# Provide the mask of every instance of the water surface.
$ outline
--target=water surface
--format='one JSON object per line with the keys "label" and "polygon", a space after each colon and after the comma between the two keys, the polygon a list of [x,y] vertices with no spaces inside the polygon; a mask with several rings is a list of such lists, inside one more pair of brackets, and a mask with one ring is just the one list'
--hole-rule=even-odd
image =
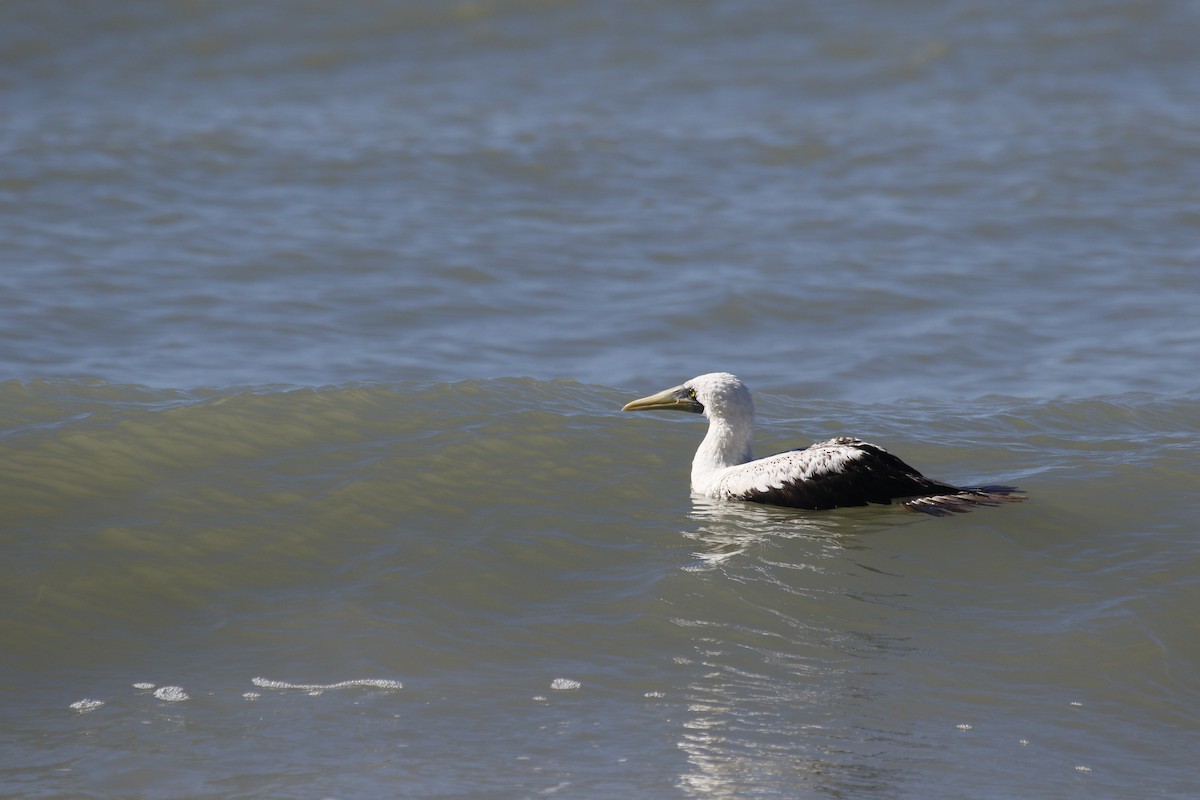
{"label": "water surface", "polygon": [[[490,2],[348,4],[68,3],[51,0],[6,8],[0,30],[0,457],[0,794],[17,797],[572,797],[1191,798],[1200,794],[1196,631],[1200,317],[1196,7],[1186,2],[982,6],[957,0],[908,4]],[[714,369],[737,372],[757,391],[759,455],[844,433],[876,441],[940,480],[1022,485],[1029,502],[942,520],[877,507],[813,515],[690,498],[687,466],[704,427],[695,416],[621,415],[622,403]]]}

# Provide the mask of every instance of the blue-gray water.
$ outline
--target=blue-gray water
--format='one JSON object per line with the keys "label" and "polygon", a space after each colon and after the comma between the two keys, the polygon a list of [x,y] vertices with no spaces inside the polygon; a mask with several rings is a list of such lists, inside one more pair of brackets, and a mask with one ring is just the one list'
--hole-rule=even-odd
{"label": "blue-gray water", "polygon": [[[1193,798],[1200,795],[1200,193],[1200,7],[1190,2],[1015,3],[563,2],[362,3],[40,2],[0,8],[0,797],[573,798]],[[737,372],[758,392],[760,454],[843,433],[875,440],[940,480],[1020,484],[1028,502],[941,520],[884,508],[806,514],[691,499],[687,465],[704,429],[698,417],[620,414],[623,402],[716,369]]]}

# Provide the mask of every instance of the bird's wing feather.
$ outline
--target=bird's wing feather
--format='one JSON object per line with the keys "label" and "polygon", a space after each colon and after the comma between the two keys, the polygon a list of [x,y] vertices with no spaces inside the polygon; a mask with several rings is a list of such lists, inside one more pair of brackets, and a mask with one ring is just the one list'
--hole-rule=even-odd
{"label": "bird's wing feather", "polygon": [[958,491],[956,487],[926,478],[916,470],[882,448],[856,439],[840,438],[729,468],[720,478],[721,495],[727,498],[810,509],[822,509],[878,503],[889,504],[892,499]]}

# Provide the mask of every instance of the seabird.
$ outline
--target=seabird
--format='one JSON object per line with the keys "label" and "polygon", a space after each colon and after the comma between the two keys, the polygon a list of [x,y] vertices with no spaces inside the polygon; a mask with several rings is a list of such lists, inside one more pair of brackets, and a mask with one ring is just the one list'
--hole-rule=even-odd
{"label": "seabird", "polygon": [[814,510],[899,502],[906,508],[938,516],[1024,499],[1012,486],[958,487],[928,478],[880,446],[849,437],[841,437],[756,460],[751,455],[755,411],[749,388],[733,374],[717,372],[698,376],[683,384],[626,404],[622,411],[667,409],[704,414],[710,426],[692,461],[691,486],[694,493],[718,499],[745,501]]}

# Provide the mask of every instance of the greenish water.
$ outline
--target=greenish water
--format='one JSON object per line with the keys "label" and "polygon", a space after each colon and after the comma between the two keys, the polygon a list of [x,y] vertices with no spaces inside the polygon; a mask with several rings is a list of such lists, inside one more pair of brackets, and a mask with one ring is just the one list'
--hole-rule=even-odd
{"label": "greenish water", "polygon": [[1197,426],[1193,399],[1140,395],[1047,403],[1009,399],[871,406],[763,395],[760,451],[793,444],[806,419],[814,437],[850,426],[949,481],[1014,480],[1030,492],[1028,503],[939,520],[888,508],[809,513],[693,500],[687,493],[688,461],[703,428],[690,419],[621,416],[619,404],[634,393],[569,382],[506,381],[179,393],[102,384],[4,383],[0,399],[17,419],[0,448],[3,519],[4,785],[20,796],[253,794],[359,796],[393,784],[402,796],[523,795],[554,788],[585,795],[856,794],[954,796],[969,786],[983,796],[1105,794],[1152,788],[1152,796],[1185,796],[1194,789],[1195,636],[1189,611],[1199,599],[1194,538]]}

